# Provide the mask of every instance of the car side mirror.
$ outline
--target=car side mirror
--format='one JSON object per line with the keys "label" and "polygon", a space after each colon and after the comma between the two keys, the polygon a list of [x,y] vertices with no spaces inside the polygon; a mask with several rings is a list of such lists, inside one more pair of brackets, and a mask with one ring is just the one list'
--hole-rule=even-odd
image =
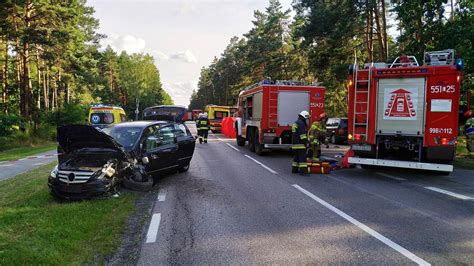
{"label": "car side mirror", "polygon": [[142,157],[142,159],[141,159],[143,164],[145,165],[149,164],[149,158],[145,156],[146,157]]}

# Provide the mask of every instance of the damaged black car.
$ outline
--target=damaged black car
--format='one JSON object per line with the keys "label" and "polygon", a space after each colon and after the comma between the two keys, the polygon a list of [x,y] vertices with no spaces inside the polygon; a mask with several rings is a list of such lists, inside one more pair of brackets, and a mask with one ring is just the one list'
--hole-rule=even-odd
{"label": "damaged black car", "polygon": [[57,133],[57,139],[62,151],[58,156],[59,164],[52,170],[48,180],[48,185],[51,193],[58,198],[67,199],[86,199],[98,196],[115,195],[120,184],[130,189],[144,191],[151,189],[153,185],[153,175],[165,170],[175,169],[181,172],[187,171],[194,151],[195,141],[191,134],[185,125],[180,123],[142,121],[118,124],[101,130],[87,125],[71,125],[58,128]]}

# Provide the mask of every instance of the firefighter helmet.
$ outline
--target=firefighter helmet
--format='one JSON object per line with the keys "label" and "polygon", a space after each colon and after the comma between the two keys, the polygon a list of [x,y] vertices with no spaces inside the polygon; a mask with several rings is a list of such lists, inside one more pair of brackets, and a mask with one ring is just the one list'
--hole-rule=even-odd
{"label": "firefighter helmet", "polygon": [[204,112],[206,113],[203,113],[203,117],[206,118],[208,118],[208,113]]}
{"label": "firefighter helmet", "polygon": [[310,115],[308,111],[304,110],[300,112],[299,115],[300,116],[301,116],[306,119],[310,118]]}

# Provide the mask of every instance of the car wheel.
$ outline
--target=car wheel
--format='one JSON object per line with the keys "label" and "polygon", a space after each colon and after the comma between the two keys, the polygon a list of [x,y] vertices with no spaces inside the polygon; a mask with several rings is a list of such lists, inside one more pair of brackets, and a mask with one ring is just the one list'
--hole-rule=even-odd
{"label": "car wheel", "polygon": [[259,132],[257,128],[255,131],[254,137],[255,135],[255,153],[260,156],[263,155],[264,145],[262,144],[260,144],[259,139]]}
{"label": "car wheel", "polygon": [[136,191],[146,192],[151,190],[153,186],[153,178],[149,177],[147,180],[142,182],[136,181],[130,178],[124,178],[122,181],[123,186],[128,189]]}
{"label": "car wheel", "polygon": [[185,164],[187,165],[181,166],[179,167],[178,170],[179,173],[183,173],[188,171],[190,167],[190,163]]}
{"label": "car wheel", "polygon": [[249,136],[249,149],[251,152],[255,152],[256,149],[255,144],[255,131],[251,130]]}

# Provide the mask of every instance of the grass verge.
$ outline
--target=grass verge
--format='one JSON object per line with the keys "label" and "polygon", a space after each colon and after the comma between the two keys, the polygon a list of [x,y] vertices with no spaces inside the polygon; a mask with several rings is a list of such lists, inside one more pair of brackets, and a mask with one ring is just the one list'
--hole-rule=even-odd
{"label": "grass verge", "polygon": [[135,208],[134,203],[137,195],[125,192],[118,198],[66,203],[59,203],[49,194],[47,186],[47,177],[55,163],[52,163],[4,181],[0,182],[0,265],[30,265],[91,264],[102,263],[105,256],[110,254],[119,246],[121,234],[125,228],[128,217],[132,214]]}
{"label": "grass verge", "polygon": [[454,162],[454,166],[460,168],[469,169],[474,170],[474,158],[468,156],[468,153],[466,145],[466,140],[465,136],[461,136],[463,137],[459,137],[459,142],[457,146],[456,153],[456,157]]}
{"label": "grass verge", "polygon": [[39,145],[34,145],[29,147],[25,147],[17,148],[6,150],[0,152],[0,161],[16,160],[22,158],[40,153],[56,149],[57,145],[56,143],[52,142],[47,142],[47,143]]}

